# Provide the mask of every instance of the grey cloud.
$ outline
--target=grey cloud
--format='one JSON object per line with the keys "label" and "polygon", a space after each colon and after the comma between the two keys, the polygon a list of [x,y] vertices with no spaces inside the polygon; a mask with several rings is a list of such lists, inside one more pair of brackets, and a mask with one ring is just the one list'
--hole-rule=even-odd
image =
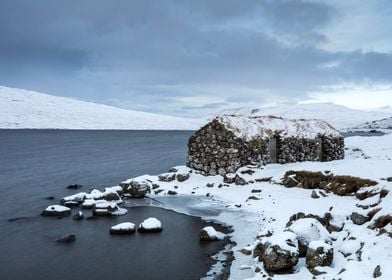
{"label": "grey cloud", "polygon": [[[115,1],[93,0],[68,1],[52,0],[3,0],[0,5],[0,84],[34,89],[46,92],[113,104],[119,106],[171,114],[196,114],[197,110],[220,109],[245,99],[249,102],[261,102],[275,98],[297,100],[305,97],[310,90],[335,83],[366,80],[391,82],[392,55],[388,53],[366,52],[329,52],[320,48],[320,43],[328,39],[321,30],[335,19],[339,11],[327,4],[313,1],[261,0],[240,1],[236,0],[205,0],[195,1],[173,0]],[[179,99],[200,95],[212,96],[219,99],[200,106],[185,103]],[[334,67],[325,67],[333,61]],[[242,91],[243,87],[253,89],[248,91]]]}

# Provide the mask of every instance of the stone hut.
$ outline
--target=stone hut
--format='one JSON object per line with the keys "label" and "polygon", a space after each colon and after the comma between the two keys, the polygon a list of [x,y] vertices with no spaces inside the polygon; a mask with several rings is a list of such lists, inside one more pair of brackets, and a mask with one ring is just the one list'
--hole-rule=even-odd
{"label": "stone hut", "polygon": [[300,161],[330,161],[344,158],[344,138],[337,130],[324,121],[312,119],[288,119],[272,116],[262,116],[252,117],[237,115],[223,115],[217,117],[194,133],[190,138],[188,144],[188,151],[187,166],[210,175],[233,173],[240,167],[250,164],[261,165],[269,163],[278,163],[282,164]]}

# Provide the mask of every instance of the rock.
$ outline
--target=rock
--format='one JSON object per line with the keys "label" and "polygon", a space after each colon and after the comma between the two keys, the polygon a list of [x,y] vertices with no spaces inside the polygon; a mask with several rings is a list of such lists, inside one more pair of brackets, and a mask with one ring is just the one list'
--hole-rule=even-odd
{"label": "rock", "polygon": [[166,182],[170,182],[174,180],[175,180],[176,176],[176,174],[168,173],[164,173],[166,174],[162,174],[158,176],[159,181]]}
{"label": "rock", "polygon": [[73,184],[69,185],[65,188],[70,189],[74,189],[72,190],[78,189],[84,187],[82,185],[78,184]]}
{"label": "rock", "polygon": [[378,264],[374,270],[373,275],[374,278],[377,278],[381,276],[382,275],[381,270],[380,264],[379,266]]}
{"label": "rock", "polygon": [[215,241],[220,240],[224,238],[224,234],[215,230],[214,227],[210,226],[207,226],[200,230],[199,235],[199,239],[202,241]]}
{"label": "rock", "polygon": [[135,180],[131,181],[128,188],[127,189],[128,193],[133,197],[131,198],[144,198],[146,194],[150,192],[152,187],[152,185],[151,181],[143,179],[141,180]]}
{"label": "rock", "polygon": [[138,229],[139,232],[145,233],[156,232],[160,232],[163,230],[161,224],[161,223],[158,219],[150,217],[142,222],[139,226]]}
{"label": "rock", "polygon": [[71,213],[71,209],[67,207],[59,205],[50,205],[43,211],[41,215],[46,216],[51,216],[62,217],[69,216]]}
{"label": "rock", "polygon": [[252,188],[251,193],[260,193],[263,191],[260,189],[253,189]]}
{"label": "rock", "polygon": [[320,198],[320,197],[314,189],[311,194],[311,198],[316,199]]}
{"label": "rock", "polygon": [[235,178],[235,184],[238,185],[245,185],[247,183],[245,179],[237,175]]}
{"label": "rock", "polygon": [[225,182],[223,183],[230,184],[234,183],[236,178],[236,174],[232,173],[226,173],[228,174],[224,175],[223,181]]}
{"label": "rock", "polygon": [[136,230],[136,225],[130,222],[125,222],[123,223],[122,223],[115,225],[110,228],[110,234],[131,234],[135,232]]}
{"label": "rock", "polygon": [[93,215],[98,216],[115,216],[124,215],[128,212],[127,209],[121,208],[115,203],[113,202],[108,202],[103,200],[101,201],[97,201],[97,202],[93,207]]}
{"label": "rock", "polygon": [[175,191],[170,190],[166,193],[169,195],[177,195],[177,192]]}
{"label": "rock", "polygon": [[283,272],[290,271],[298,262],[299,258],[298,241],[296,236],[294,233],[286,231],[279,234],[274,235],[268,238],[264,244],[260,244],[256,250],[255,248],[255,254],[264,264],[265,270],[272,272]]}
{"label": "rock", "polygon": [[68,235],[67,235],[56,240],[56,242],[60,243],[69,244],[67,243],[72,243],[76,241],[76,236],[74,234],[70,234]]}
{"label": "rock", "polygon": [[121,198],[117,192],[110,192],[106,194],[105,194],[103,198],[104,200],[111,201],[117,201],[121,200]]}
{"label": "rock", "polygon": [[169,173],[173,173],[178,172],[178,169],[174,167],[171,167],[168,171]]}
{"label": "rock", "polygon": [[350,218],[354,224],[358,225],[362,225],[370,220],[371,219],[367,216],[362,215],[356,212],[353,212],[350,217]]}
{"label": "rock", "polygon": [[78,213],[73,216],[73,219],[76,220],[83,220],[84,219],[84,215],[82,211],[78,211]]}
{"label": "rock", "polygon": [[70,208],[74,207],[78,207],[80,204],[80,202],[76,201],[64,201],[66,202],[62,202],[62,205]]}
{"label": "rock", "polygon": [[333,258],[333,250],[332,246],[327,244],[323,241],[317,240],[319,241],[314,241],[310,242],[307,252],[306,257],[306,263],[309,268],[314,268],[318,266],[329,266],[332,264]]}
{"label": "rock", "polygon": [[255,196],[250,196],[250,198],[249,196],[247,200],[259,200],[261,199]]}
{"label": "rock", "polygon": [[214,183],[208,183],[205,185],[209,188],[213,188],[214,187]]}
{"label": "rock", "polygon": [[44,198],[46,200],[54,200],[55,199],[54,196],[49,196]]}
{"label": "rock", "polygon": [[248,247],[245,247],[239,251],[245,255],[251,255],[252,253],[252,248],[250,246],[246,246]]}
{"label": "rock", "polygon": [[329,237],[329,233],[319,221],[313,218],[305,218],[294,221],[286,230],[295,233],[298,239],[299,255],[301,257],[305,257],[306,255],[309,244],[313,241],[322,240],[325,242],[330,242]]}
{"label": "rock", "polygon": [[190,177],[190,173],[177,173],[176,177],[177,181],[182,182],[183,182],[189,179]]}

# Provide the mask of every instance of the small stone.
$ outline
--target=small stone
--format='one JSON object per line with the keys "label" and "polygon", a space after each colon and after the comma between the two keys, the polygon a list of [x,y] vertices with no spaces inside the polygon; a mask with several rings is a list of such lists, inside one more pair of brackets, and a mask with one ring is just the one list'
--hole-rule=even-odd
{"label": "small stone", "polygon": [[260,193],[263,191],[260,189],[252,189],[251,193]]}
{"label": "small stone", "polygon": [[314,189],[311,194],[311,198],[316,199],[320,198],[320,197]]}
{"label": "small stone", "polygon": [[246,180],[243,178],[237,175],[235,178],[235,183],[236,185],[240,185],[242,186],[246,184]]}
{"label": "small stone", "polygon": [[177,192],[175,191],[170,190],[166,193],[169,195],[177,195]]}
{"label": "small stone", "polygon": [[84,215],[82,211],[78,211],[78,213],[73,216],[74,221],[75,220],[79,220],[77,221],[82,220],[84,219]]}
{"label": "small stone", "polygon": [[374,270],[373,275],[374,278],[377,278],[381,276],[382,275],[381,270],[380,264],[379,266],[378,264]]}
{"label": "small stone", "polygon": [[68,189],[74,189],[72,190],[78,189],[84,187],[82,185],[78,184],[70,184],[72,185],[68,185],[67,188]]}
{"label": "small stone", "polygon": [[176,174],[166,173],[167,174],[162,174],[158,176],[159,181],[166,182],[170,182],[174,180],[175,180],[176,176]]}

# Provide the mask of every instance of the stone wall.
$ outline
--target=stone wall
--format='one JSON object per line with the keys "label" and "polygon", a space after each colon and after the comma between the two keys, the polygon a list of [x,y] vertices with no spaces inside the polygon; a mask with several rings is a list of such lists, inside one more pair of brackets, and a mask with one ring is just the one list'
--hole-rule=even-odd
{"label": "stone wall", "polygon": [[188,151],[187,166],[194,169],[201,171],[209,175],[224,175],[228,173],[234,173],[239,167],[251,164],[262,165],[273,162],[282,163],[280,164],[302,161],[327,161],[344,158],[344,138],[334,138],[323,136],[315,139],[295,138],[296,137],[282,138],[276,134],[272,139],[254,139],[246,141],[236,136],[221,123],[216,119],[197,131],[188,141]]}
{"label": "stone wall", "polygon": [[258,140],[258,139],[246,142],[234,135],[234,133],[228,130],[217,120],[214,120],[203,127],[190,137],[188,144],[188,151],[187,166],[194,169],[202,171],[209,175],[214,175],[218,174],[223,175],[227,173],[233,173],[240,167],[251,163],[260,165],[269,162],[268,140]]}

